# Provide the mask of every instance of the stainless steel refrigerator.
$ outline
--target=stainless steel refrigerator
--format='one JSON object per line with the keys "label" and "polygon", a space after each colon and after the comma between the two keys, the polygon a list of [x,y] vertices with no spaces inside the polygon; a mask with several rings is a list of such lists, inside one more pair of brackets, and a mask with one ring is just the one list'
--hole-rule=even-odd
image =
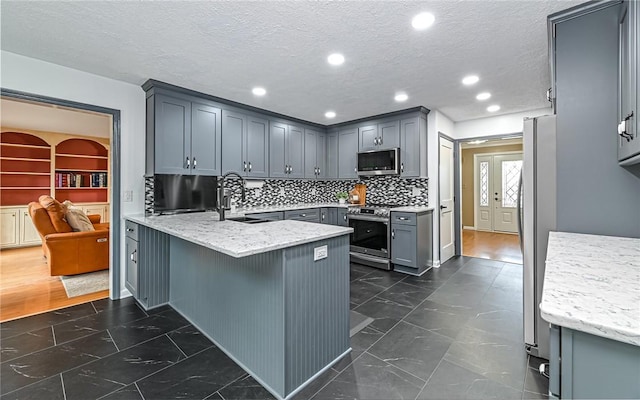
{"label": "stainless steel refrigerator", "polygon": [[541,318],[539,307],[542,295],[547,244],[549,232],[556,229],[556,115],[551,115],[525,119],[523,133],[523,163],[520,184],[518,223],[521,247],[523,252],[524,268],[523,274],[524,340],[527,352],[535,356],[549,360],[549,324]]}

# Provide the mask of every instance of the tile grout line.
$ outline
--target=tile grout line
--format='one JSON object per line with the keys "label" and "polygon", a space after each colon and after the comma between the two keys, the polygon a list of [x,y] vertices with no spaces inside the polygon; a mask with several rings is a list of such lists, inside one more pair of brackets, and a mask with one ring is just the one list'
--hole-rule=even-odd
{"label": "tile grout line", "polygon": [[91,302],[90,302],[96,314],[98,314],[98,312],[92,300]]}
{"label": "tile grout line", "polygon": [[[169,333],[165,333],[165,335],[178,349],[185,357],[185,359],[189,357],[186,354],[168,334]],[[178,329],[180,329],[179,327]]]}
{"label": "tile grout line", "polygon": [[54,348],[57,344],[56,338],[55,334],[55,331],[53,325],[51,325],[52,336],[53,338],[53,342]]}
{"label": "tile grout line", "polygon": [[424,379],[419,377],[414,374],[403,369],[399,367],[398,366],[388,362],[381,358],[367,351],[366,351],[362,354],[366,353],[371,356],[399,370],[404,372],[421,381],[426,382]]}
{"label": "tile grout line", "polygon": [[63,378],[62,373],[59,374],[60,378],[62,387],[63,396],[64,400],[66,400],[67,396],[66,395],[66,391]]}
{"label": "tile grout line", "polygon": [[118,346],[117,345],[117,344],[109,331],[109,329],[106,329],[106,332],[109,336],[115,347],[116,347],[117,353],[121,351],[120,350]]}
{"label": "tile grout line", "polygon": [[444,355],[439,361],[427,380],[426,380],[424,384],[416,396],[414,400],[417,400],[420,395],[424,390],[439,367],[444,360]]}
{"label": "tile grout line", "polygon": [[142,392],[137,383],[139,381],[135,381],[133,384],[136,388],[142,399],[143,400],[145,400],[145,398]]}

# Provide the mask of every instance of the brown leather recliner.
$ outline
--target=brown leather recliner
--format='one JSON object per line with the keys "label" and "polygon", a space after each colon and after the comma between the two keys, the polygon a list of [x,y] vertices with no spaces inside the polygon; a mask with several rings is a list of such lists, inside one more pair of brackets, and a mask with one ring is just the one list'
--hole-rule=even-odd
{"label": "brown leather recliner", "polygon": [[65,275],[72,275],[102,270],[109,268],[109,223],[100,224],[100,215],[88,215],[95,231],[73,232],[71,228],[61,217],[52,219],[49,212],[39,202],[31,202],[28,206],[29,213],[36,228],[42,240],[42,247],[50,269],[50,276]]}

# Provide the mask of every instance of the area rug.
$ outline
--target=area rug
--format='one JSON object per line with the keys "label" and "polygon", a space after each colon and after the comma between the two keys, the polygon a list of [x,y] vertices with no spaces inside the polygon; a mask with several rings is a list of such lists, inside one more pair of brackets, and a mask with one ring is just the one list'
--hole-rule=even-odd
{"label": "area rug", "polygon": [[69,298],[83,295],[109,289],[109,270],[103,270],[101,271],[69,276],[61,276],[60,278],[62,283]]}

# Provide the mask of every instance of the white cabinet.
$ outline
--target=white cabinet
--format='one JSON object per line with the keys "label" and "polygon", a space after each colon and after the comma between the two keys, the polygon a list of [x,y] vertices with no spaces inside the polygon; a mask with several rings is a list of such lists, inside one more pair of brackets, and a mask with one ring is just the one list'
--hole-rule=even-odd
{"label": "white cabinet", "polygon": [[104,223],[108,222],[108,214],[109,204],[86,204],[84,205],[76,205],[82,208],[83,212],[88,215],[93,214],[97,214],[101,216],[100,223]]}
{"label": "white cabinet", "polygon": [[41,244],[41,240],[37,231],[34,226],[28,211],[28,207],[2,207],[0,210],[0,248],[8,248],[34,246]]}

